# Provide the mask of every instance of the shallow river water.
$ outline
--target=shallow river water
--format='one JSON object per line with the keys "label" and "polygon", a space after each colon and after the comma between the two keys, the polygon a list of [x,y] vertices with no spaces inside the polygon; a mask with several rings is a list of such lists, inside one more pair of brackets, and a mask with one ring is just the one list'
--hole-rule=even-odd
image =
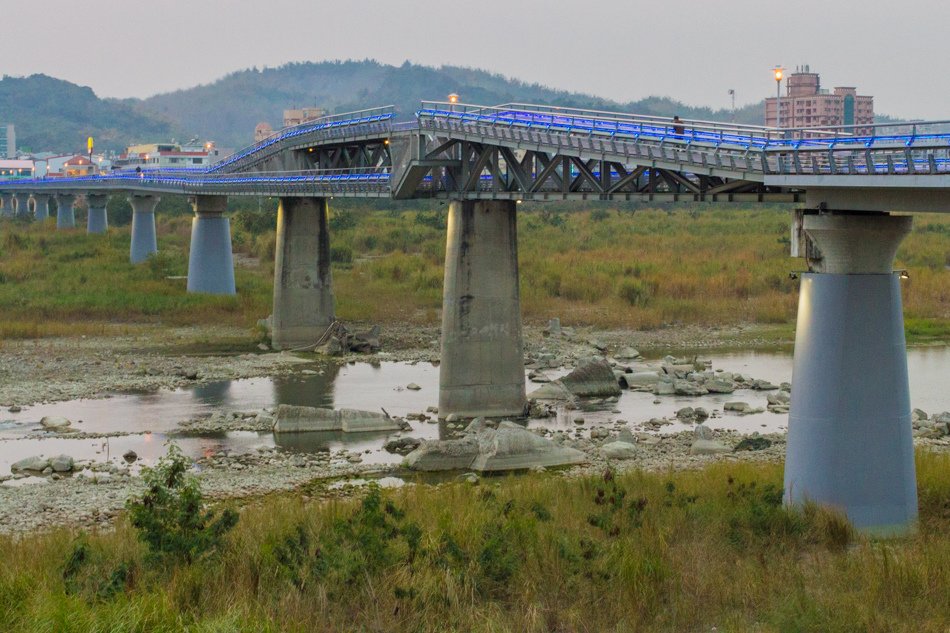
{"label": "shallow river water", "polygon": [[[188,454],[196,457],[222,450],[241,452],[272,445],[288,451],[321,451],[342,449],[364,452],[364,460],[369,463],[396,464],[402,457],[381,450],[388,433],[352,434],[316,433],[275,435],[269,432],[236,431],[189,436],[176,435],[179,422],[217,411],[253,411],[285,404],[387,411],[396,417],[421,412],[438,404],[438,365],[383,362],[377,365],[358,363],[339,366],[312,365],[292,376],[225,381],[184,389],[143,394],[116,394],[104,399],[77,400],[29,407],[18,413],[0,412],[0,475],[8,474],[12,463],[27,456],[67,454],[77,459],[114,460],[132,448],[147,465],[165,453],[170,436]],[[529,426],[574,429],[574,417],[584,416],[586,429],[620,420],[635,424],[656,417],[671,417],[677,409],[689,406],[721,411],[725,401],[746,401],[754,407],[765,407],[765,392],[739,390],[732,394],[712,394],[700,397],[661,397],[658,405],[653,394],[625,391],[617,403],[606,409],[562,412],[557,418],[528,421]],[[950,347],[911,348],[908,359],[912,405],[929,413],[950,410]],[[741,373],[778,383],[792,380],[792,356],[787,353],[740,352],[701,355],[711,360],[713,369]],[[786,429],[788,414],[765,413],[742,416],[725,413],[706,422],[710,427],[748,432],[772,432]],[[72,438],[67,435],[31,438],[42,431],[39,422],[43,416],[64,416],[73,421],[73,428],[89,433],[123,432],[132,434],[99,439]],[[431,439],[445,432],[444,425],[413,421],[412,436]],[[663,433],[679,431],[689,427],[675,422],[662,428]],[[422,387],[417,392],[404,387],[413,382]],[[540,386],[529,382],[528,392]]]}

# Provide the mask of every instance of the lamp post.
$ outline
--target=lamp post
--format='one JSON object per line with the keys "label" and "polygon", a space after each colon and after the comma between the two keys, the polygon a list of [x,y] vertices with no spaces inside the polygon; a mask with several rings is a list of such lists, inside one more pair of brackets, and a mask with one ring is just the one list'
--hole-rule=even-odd
{"label": "lamp post", "polygon": [[776,82],[776,127],[781,128],[780,93],[780,88],[784,70],[781,66],[776,66],[774,69],[774,75]]}

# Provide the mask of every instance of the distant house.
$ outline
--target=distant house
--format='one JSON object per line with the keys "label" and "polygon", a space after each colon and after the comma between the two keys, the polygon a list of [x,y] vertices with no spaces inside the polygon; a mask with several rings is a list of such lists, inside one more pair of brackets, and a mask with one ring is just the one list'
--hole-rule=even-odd
{"label": "distant house", "polygon": [[79,177],[93,175],[99,172],[97,167],[88,157],[80,155],[76,155],[66,160],[63,165],[62,172],[63,177]]}
{"label": "distant house", "polygon": [[284,119],[283,123],[284,127],[290,127],[325,117],[329,114],[327,110],[323,108],[313,107],[296,109],[284,110]]}
{"label": "distant house", "polygon": [[0,159],[0,180],[12,180],[24,178],[33,178],[35,171],[33,160]]}
{"label": "distant house", "polygon": [[255,127],[254,134],[254,142],[257,143],[262,141],[272,135],[274,131],[271,125],[266,122],[261,122]]}
{"label": "distant house", "polygon": [[113,169],[132,170],[137,169],[169,169],[198,168],[205,167],[219,160],[222,156],[213,142],[208,142],[201,145],[181,145],[177,143],[155,143],[130,146],[112,162]]}

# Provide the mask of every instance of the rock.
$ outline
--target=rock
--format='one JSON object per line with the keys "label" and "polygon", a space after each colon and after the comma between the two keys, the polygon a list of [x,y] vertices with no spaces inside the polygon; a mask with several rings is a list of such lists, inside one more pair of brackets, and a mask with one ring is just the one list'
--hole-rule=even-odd
{"label": "rock", "polygon": [[476,485],[479,483],[480,479],[477,474],[470,472],[460,475],[458,478],[459,481],[467,483],[472,485]]}
{"label": "rock", "polygon": [[674,385],[672,381],[664,380],[660,380],[654,385],[653,392],[656,395],[674,395],[676,392]]}
{"label": "rock", "polygon": [[733,393],[735,389],[735,383],[731,380],[727,380],[717,377],[718,378],[707,379],[703,385],[708,392],[715,393],[720,393],[724,394]]}
{"label": "rock", "polygon": [[413,451],[421,444],[421,440],[411,437],[403,437],[390,440],[384,445],[384,449],[388,452],[396,454],[405,455]]}
{"label": "rock", "polygon": [[183,377],[187,379],[187,380],[191,380],[194,381],[198,379],[199,375],[197,371],[188,371],[183,373]]}
{"label": "rock", "polygon": [[21,407],[17,405],[13,405],[9,407],[8,412],[13,413],[18,413],[22,411]]}
{"label": "rock", "polygon": [[751,412],[752,408],[749,404],[745,402],[735,401],[727,402],[723,405],[723,411],[730,411],[740,413],[746,413]]}
{"label": "rock", "polygon": [[915,422],[928,420],[928,414],[922,410],[915,407],[912,411],[912,421]]}
{"label": "rock", "polygon": [[609,437],[610,433],[608,429],[601,427],[591,429],[590,434],[591,439],[605,439]]}
{"label": "rock", "polygon": [[421,386],[415,383],[410,383],[406,386],[406,390],[407,389],[415,391],[421,390]]}
{"label": "rock", "polygon": [[261,343],[257,345],[258,350],[263,351],[270,351],[270,346],[265,343]]}
{"label": "rock", "polygon": [[403,429],[403,424],[381,413],[349,409],[338,410],[322,408],[296,406],[282,404],[278,407],[273,429],[275,433],[323,431],[361,432],[378,431],[394,431]]}
{"label": "rock", "polygon": [[660,374],[655,371],[640,371],[625,374],[624,377],[629,389],[652,390],[652,387],[660,381]]}
{"label": "rock", "polygon": [[789,405],[790,401],[790,392],[780,390],[774,393],[766,394],[766,398],[769,405]]}
{"label": "rock", "polygon": [[676,418],[683,422],[692,423],[696,418],[695,410],[691,407],[684,407],[676,412]]}
{"label": "rock", "polygon": [[42,472],[43,475],[50,475],[54,472],[51,466],[47,466]]}
{"label": "rock", "polygon": [[123,459],[128,463],[134,463],[138,458],[137,454],[134,450],[130,450],[123,454]]}
{"label": "rock", "polygon": [[539,466],[548,467],[583,463],[587,459],[584,453],[576,449],[560,446],[512,422],[504,421],[499,424],[497,429],[488,429],[478,434],[478,454],[471,466],[473,470],[485,472],[527,469]]}
{"label": "rock", "polygon": [[327,356],[342,356],[348,348],[345,341],[342,338],[335,335],[330,335],[326,342],[314,349],[314,352],[320,354]]}
{"label": "rock", "polygon": [[74,466],[74,459],[70,456],[63,454],[51,458],[50,465],[53,471],[58,472],[69,472],[73,470]]}
{"label": "rock", "polygon": [[479,444],[476,436],[472,435],[460,439],[448,440],[434,440],[424,441],[414,450],[407,455],[403,461],[403,466],[417,471],[433,471],[452,470],[469,468],[479,452]]}
{"label": "rock", "polygon": [[710,440],[714,439],[714,433],[712,429],[704,424],[698,424],[693,430],[695,439]]}
{"label": "rock", "polygon": [[374,325],[370,330],[363,332],[356,333],[349,337],[349,349],[354,352],[361,353],[375,353],[381,351],[381,344],[380,339],[381,329],[379,325]]}
{"label": "rock", "polygon": [[673,385],[675,395],[694,396],[706,395],[709,391],[704,387],[696,383],[685,380],[674,380]]}
{"label": "rock", "polygon": [[448,423],[453,423],[459,420],[459,416],[457,414],[453,413],[446,416],[445,421]]}
{"label": "rock", "polygon": [[692,455],[708,455],[728,453],[732,452],[732,449],[718,441],[710,439],[695,439],[688,452]]}
{"label": "rock", "polygon": [[558,337],[562,334],[562,330],[559,318],[550,319],[547,327],[544,331],[545,334],[552,336]]}
{"label": "rock", "polygon": [[639,448],[634,444],[619,440],[604,444],[600,449],[602,454],[609,459],[618,459],[623,460],[639,458]]}
{"label": "rock", "polygon": [[766,380],[762,380],[756,379],[751,384],[752,389],[757,390],[776,390],[780,388]]}
{"label": "rock", "polygon": [[41,472],[48,467],[50,467],[50,459],[40,456],[32,456],[16,462],[11,465],[11,472],[15,473],[27,471],[34,472]]}
{"label": "rock", "polygon": [[701,407],[694,408],[694,413],[696,420],[701,422],[709,418],[710,416],[709,412],[705,408]]}
{"label": "rock", "polygon": [[573,423],[576,425],[584,425],[585,423],[585,418],[583,417],[578,416],[573,419]]}
{"label": "rock", "polygon": [[56,430],[69,427],[71,423],[67,418],[56,416],[45,416],[40,421],[41,426],[47,429]]}
{"label": "rock", "polygon": [[578,397],[601,397],[620,396],[622,392],[609,364],[604,359],[591,359],[578,364],[577,368],[562,378],[558,382],[574,395]]}
{"label": "rock", "polygon": [[768,449],[772,443],[768,438],[753,436],[744,438],[738,443],[734,449],[735,452],[744,451],[754,451]]}
{"label": "rock", "polygon": [[638,350],[628,346],[629,347],[624,347],[617,351],[615,355],[616,359],[626,360],[630,360],[640,358],[641,355]]}

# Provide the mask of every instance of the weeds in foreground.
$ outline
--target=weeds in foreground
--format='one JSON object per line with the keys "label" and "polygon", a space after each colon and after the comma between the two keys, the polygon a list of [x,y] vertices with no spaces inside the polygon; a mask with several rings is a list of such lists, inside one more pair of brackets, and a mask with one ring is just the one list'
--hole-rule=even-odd
{"label": "weeds in foreground", "polygon": [[578,479],[542,475],[386,491],[370,486],[358,500],[305,501],[297,493],[253,501],[241,510],[242,519],[219,544],[217,554],[158,566],[130,523],[120,522],[114,534],[76,536],[68,532],[17,540],[0,539],[0,605],[0,631],[172,630],[285,631],[654,631],[735,630],[839,632],[865,630],[944,632],[950,609],[950,511],[950,455],[918,453],[921,524],[919,533],[900,541],[878,542],[856,535],[840,516],[810,505],[795,511],[781,505],[781,465],[718,464],[696,472],[614,474]]}

